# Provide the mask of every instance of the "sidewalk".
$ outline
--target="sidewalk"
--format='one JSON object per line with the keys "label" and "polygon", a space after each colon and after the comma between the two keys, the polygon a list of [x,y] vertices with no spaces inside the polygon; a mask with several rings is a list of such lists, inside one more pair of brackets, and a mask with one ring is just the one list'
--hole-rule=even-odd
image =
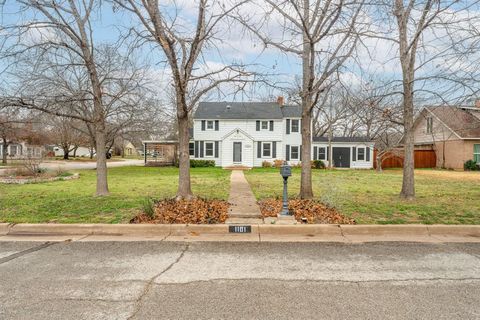
{"label": "sidewalk", "polygon": [[449,242],[480,243],[480,225],[333,225],[285,225],[251,224],[251,233],[229,233],[229,225],[157,225],[145,224],[139,225],[123,224],[0,224],[0,241],[162,241],[182,241],[191,242],[202,241],[251,242],[327,242],[350,243],[379,242],[416,242],[439,243]]}
{"label": "sidewalk", "polygon": [[228,202],[231,204],[228,215],[229,217],[226,222],[228,224],[262,224],[263,220],[261,212],[249,184],[245,178],[242,170],[233,170],[230,179],[230,194]]}

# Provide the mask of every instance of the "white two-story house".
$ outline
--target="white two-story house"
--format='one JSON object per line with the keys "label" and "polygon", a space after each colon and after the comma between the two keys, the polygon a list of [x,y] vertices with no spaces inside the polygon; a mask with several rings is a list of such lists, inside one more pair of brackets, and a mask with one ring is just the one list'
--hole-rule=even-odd
{"label": "white two-story house", "polygon": [[[201,102],[193,116],[193,128],[191,132],[190,149],[190,155],[192,159],[214,160],[217,166],[226,167],[260,167],[264,161],[273,162],[277,160],[285,160],[294,165],[301,161],[301,107],[284,105],[280,102]],[[373,168],[373,142],[357,137],[352,138],[336,137],[329,143],[327,138],[321,137],[314,137],[312,143],[312,159],[324,160],[327,165],[331,158],[334,167],[351,168]]]}

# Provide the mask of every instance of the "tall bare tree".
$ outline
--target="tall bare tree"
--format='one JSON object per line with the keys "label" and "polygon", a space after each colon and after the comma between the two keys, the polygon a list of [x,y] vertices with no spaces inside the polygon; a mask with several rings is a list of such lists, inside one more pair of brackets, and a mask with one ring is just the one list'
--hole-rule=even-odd
{"label": "tall bare tree", "polygon": [[331,84],[332,78],[352,55],[359,41],[359,30],[365,25],[361,24],[364,1],[281,0],[283,1],[267,0],[257,2],[255,9],[246,11],[238,10],[236,18],[263,43],[265,47],[273,47],[287,54],[295,55],[301,60],[302,70],[302,80],[301,87],[298,93],[301,99],[302,113],[302,123],[301,127],[302,141],[302,167],[300,193],[300,198],[307,199],[313,197],[311,170],[312,113],[321,95]]}
{"label": "tall bare tree", "polygon": [[230,8],[225,8],[225,4],[212,0],[199,0],[190,8],[190,13],[178,6],[176,2],[162,4],[157,0],[114,0],[117,5],[137,17],[141,27],[136,32],[140,38],[156,43],[167,62],[174,88],[179,147],[179,181],[177,193],[177,199],[189,199],[193,197],[190,178],[189,141],[189,130],[190,117],[193,109],[204,95],[217,88],[223,83],[232,82],[245,82],[250,74],[246,72],[243,65],[233,64],[227,64],[213,69],[207,65],[204,56],[205,50],[214,48],[219,38],[220,26],[225,17],[242,3],[234,5]]}
{"label": "tall bare tree", "polygon": [[17,41],[9,51],[9,55],[22,67],[26,68],[23,73],[16,71],[17,76],[27,75],[20,90],[12,94],[8,103],[22,107],[38,110],[59,116],[68,117],[86,122],[92,125],[95,141],[97,169],[96,194],[102,196],[109,194],[107,178],[106,153],[107,143],[107,119],[110,115],[112,107],[126,100],[133,88],[138,85],[138,74],[131,71],[119,53],[120,47],[97,42],[94,37],[95,32],[93,18],[101,11],[101,2],[93,0],[82,1],[42,0],[18,0],[24,13],[24,20],[8,29],[16,31]]}
{"label": "tall bare tree", "polygon": [[[459,33],[454,42],[446,43],[449,28],[465,19],[460,13],[479,2],[475,0],[469,1],[459,0],[455,1],[433,0],[396,0],[392,1],[380,0],[377,6],[382,12],[376,16],[383,17],[377,27],[377,34],[373,36],[393,43],[398,53],[397,57],[401,68],[401,89],[403,113],[402,117],[404,149],[404,157],[403,180],[400,196],[405,199],[415,199],[414,162],[414,135],[413,130],[415,111],[415,95],[421,92],[428,92],[436,98],[444,99],[438,89],[433,91],[427,84],[428,80],[439,79],[448,80],[446,74],[437,74],[431,65],[441,63],[449,63],[455,44],[459,42],[463,35]],[[431,67],[428,74],[418,72],[424,67]]]}
{"label": "tall bare tree", "polygon": [[[71,1],[53,1],[19,0],[25,15],[33,15],[34,19],[26,19],[15,26],[18,31],[18,41],[11,52],[15,55],[15,59],[19,59],[20,54],[26,54],[35,55],[40,58],[47,54],[59,57],[66,55],[76,61],[72,66],[83,68],[88,76],[89,88],[88,92],[93,103],[93,114],[91,118],[95,125],[97,157],[97,183],[96,194],[100,196],[108,195],[107,171],[105,149],[105,122],[102,84],[99,76],[95,42],[93,38],[93,30],[91,18],[99,8],[99,3],[93,0],[81,2]],[[32,99],[27,99],[23,96],[12,98],[9,103],[30,108],[36,108],[59,115],[69,117],[73,114],[67,110],[58,110],[58,105],[55,111],[51,110],[52,101],[42,102]],[[31,41],[22,41],[22,37],[30,37],[36,38]],[[58,66],[62,65],[64,70],[68,70],[67,66],[59,62]],[[83,115],[74,115],[78,119],[84,120]]]}

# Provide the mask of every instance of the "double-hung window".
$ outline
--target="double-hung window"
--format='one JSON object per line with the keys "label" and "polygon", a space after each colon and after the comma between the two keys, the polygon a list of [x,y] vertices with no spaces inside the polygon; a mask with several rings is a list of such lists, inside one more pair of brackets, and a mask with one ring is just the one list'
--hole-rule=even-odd
{"label": "double-hung window", "polygon": [[426,120],[426,132],[427,134],[431,134],[433,131],[433,118],[431,117],[427,117]]}
{"label": "double-hung window", "polygon": [[195,152],[194,153],[195,144],[194,142],[190,142],[189,145],[189,154],[190,156],[194,156]]}
{"label": "double-hung window", "polygon": [[268,121],[261,121],[261,129],[264,130],[268,130]]}
{"label": "double-hung window", "polygon": [[205,156],[208,157],[213,157],[214,155],[214,143],[212,142],[206,142],[205,145]]}
{"label": "double-hung window", "polygon": [[291,122],[291,132],[297,132],[298,134],[299,130],[299,120],[297,119],[292,119]]}
{"label": "double-hung window", "polygon": [[326,151],[325,147],[319,147],[318,150],[318,160],[325,160],[326,158]]}
{"label": "double-hung window", "polygon": [[365,159],[365,148],[357,148],[357,161],[364,161]]}
{"label": "double-hung window", "polygon": [[474,144],[474,148],[473,159],[477,164],[480,164],[480,144]]}
{"label": "double-hung window", "polygon": [[293,160],[298,160],[299,158],[299,146],[291,146],[290,149],[290,159]]}
{"label": "double-hung window", "polygon": [[272,153],[271,148],[271,143],[269,142],[265,142],[263,143],[262,144],[262,156],[265,157],[270,158]]}
{"label": "double-hung window", "polygon": [[209,130],[213,130],[214,128],[214,121],[212,120],[208,120],[207,123],[207,129]]}

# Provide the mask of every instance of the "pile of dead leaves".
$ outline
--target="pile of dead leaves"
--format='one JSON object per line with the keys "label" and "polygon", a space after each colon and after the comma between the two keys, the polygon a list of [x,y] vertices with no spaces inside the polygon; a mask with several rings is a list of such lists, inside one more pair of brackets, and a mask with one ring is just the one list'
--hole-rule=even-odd
{"label": "pile of dead leaves", "polygon": [[184,200],[167,199],[153,202],[153,207],[150,213],[143,212],[139,214],[130,221],[132,223],[144,223],[167,224],[211,224],[224,223],[227,218],[228,213],[229,203],[221,200],[210,200],[199,198],[190,201]]}
{"label": "pile of dead leaves", "polygon": [[[313,200],[291,199],[289,202],[289,211],[294,214],[297,221],[301,222],[305,221],[310,224],[355,224],[355,220],[344,216],[334,209],[326,206],[321,202]],[[258,202],[263,216],[266,217],[276,217],[281,210],[282,206],[282,199],[266,199]]]}

